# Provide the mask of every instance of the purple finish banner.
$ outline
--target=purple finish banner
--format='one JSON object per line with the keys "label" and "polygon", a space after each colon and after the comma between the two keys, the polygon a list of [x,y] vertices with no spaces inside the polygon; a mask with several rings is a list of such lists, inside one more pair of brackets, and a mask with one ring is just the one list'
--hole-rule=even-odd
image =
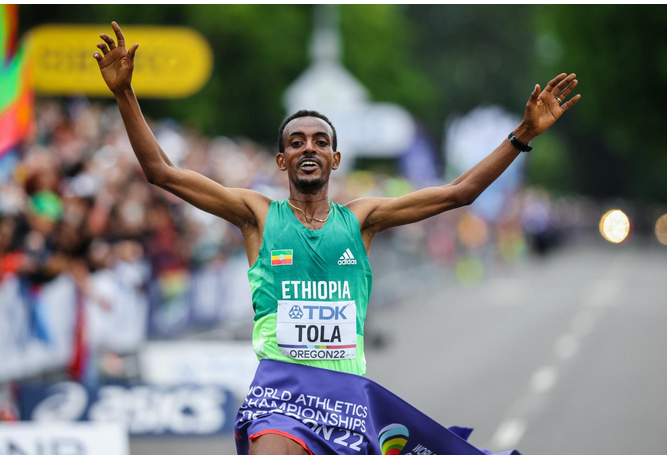
{"label": "purple finish banner", "polygon": [[[457,427],[446,428],[381,386],[364,377],[295,364],[262,359],[246,398],[237,415],[235,430],[238,454],[248,455],[248,441],[265,434],[281,434],[299,443],[312,454],[381,455],[493,455],[492,452],[477,448],[466,441],[473,429]],[[521,455],[516,450],[496,455]]]}

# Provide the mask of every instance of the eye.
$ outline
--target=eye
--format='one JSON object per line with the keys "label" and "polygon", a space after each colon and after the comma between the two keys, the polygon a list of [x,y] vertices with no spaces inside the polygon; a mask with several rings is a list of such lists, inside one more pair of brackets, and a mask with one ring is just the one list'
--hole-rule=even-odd
{"label": "eye", "polygon": [[297,148],[295,147],[299,147],[302,143],[302,141],[300,141],[296,140],[291,143],[291,146]]}
{"label": "eye", "polygon": [[317,142],[320,146],[324,147],[328,146],[328,142],[323,140],[321,140]]}

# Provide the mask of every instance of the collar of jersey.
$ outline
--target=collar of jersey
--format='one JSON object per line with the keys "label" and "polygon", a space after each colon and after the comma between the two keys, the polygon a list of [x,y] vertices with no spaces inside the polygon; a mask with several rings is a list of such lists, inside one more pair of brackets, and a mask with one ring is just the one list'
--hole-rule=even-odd
{"label": "collar of jersey", "polygon": [[303,225],[297,218],[290,207],[286,199],[283,203],[289,213],[288,216],[296,226],[297,228],[302,230],[306,233],[311,236],[318,236],[323,235],[325,231],[329,228],[336,216],[336,211],[333,202],[330,202],[330,205],[332,212],[329,218],[325,224],[321,228],[316,230],[312,230]]}

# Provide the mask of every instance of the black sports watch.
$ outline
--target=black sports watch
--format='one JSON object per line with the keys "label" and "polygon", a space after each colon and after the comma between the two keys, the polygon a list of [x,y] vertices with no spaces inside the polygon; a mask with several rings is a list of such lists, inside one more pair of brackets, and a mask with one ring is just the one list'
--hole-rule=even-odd
{"label": "black sports watch", "polygon": [[520,141],[514,134],[513,132],[510,132],[508,136],[509,141],[514,147],[523,152],[530,152],[533,148],[533,147]]}

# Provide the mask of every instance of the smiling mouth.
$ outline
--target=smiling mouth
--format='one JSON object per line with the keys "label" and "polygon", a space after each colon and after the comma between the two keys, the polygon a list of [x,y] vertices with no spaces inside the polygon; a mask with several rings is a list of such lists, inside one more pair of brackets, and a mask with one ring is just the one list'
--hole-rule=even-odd
{"label": "smiling mouth", "polygon": [[315,169],[319,167],[319,165],[316,161],[310,160],[305,160],[299,164],[299,168],[302,169],[311,170]]}

